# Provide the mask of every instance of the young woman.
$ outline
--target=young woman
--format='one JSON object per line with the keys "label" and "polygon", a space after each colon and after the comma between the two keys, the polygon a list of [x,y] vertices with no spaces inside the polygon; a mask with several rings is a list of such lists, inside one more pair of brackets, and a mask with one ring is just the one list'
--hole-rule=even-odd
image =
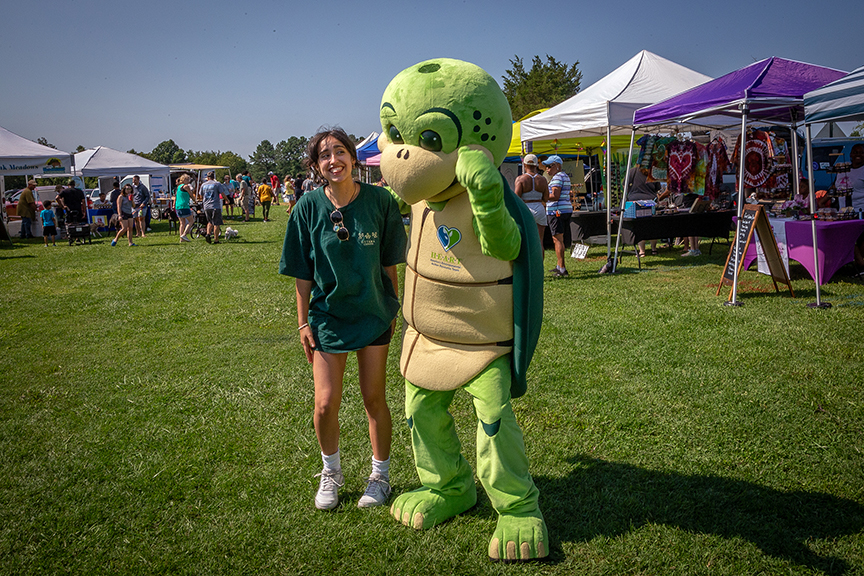
{"label": "young woman", "polygon": [[187,235],[191,228],[194,220],[191,208],[191,195],[192,189],[190,185],[191,177],[187,174],[183,174],[178,180],[178,186],[176,191],[174,208],[179,219],[179,236],[180,242],[191,242]]}
{"label": "young woman", "polygon": [[125,235],[128,237],[129,246],[136,246],[132,240],[133,205],[132,198],[133,189],[131,184],[126,184],[117,198],[116,208],[120,224],[120,228],[115,238],[111,243],[111,246],[116,246],[118,240]]}
{"label": "young woman", "polygon": [[331,509],[338,505],[338,489],[344,482],[340,460],[338,414],[341,402],[344,374],[348,353],[357,352],[359,384],[368,420],[373,455],[372,468],[365,492],[358,502],[359,507],[383,505],[390,496],[389,465],[392,425],[385,394],[385,365],[395,317],[399,308],[396,265],[405,261],[406,235],[397,204],[387,190],[352,180],[352,169],[358,165],[355,145],[342,129],[321,131],[311,139],[307,148],[307,165],[327,183],[303,196],[294,207],[287,226],[279,273],[295,277],[300,342],[313,369],[315,395],[314,424],[322,455],[323,465],[315,506],[320,509]]}

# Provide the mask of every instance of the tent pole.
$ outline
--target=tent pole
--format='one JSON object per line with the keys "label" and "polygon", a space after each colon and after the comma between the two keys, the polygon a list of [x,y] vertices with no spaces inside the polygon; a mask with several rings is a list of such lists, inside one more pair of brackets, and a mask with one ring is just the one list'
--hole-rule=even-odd
{"label": "tent pole", "polygon": [[741,227],[741,219],[743,212],[746,140],[746,130],[748,105],[745,101],[741,106],[742,115],[739,154],[739,168],[738,199],[736,229],[736,233],[733,242],[734,258],[732,299],[724,303],[724,305],[733,306],[740,306],[741,304],[737,299],[737,295],[738,273],[741,259],[745,256],[739,253],[738,244],[739,246],[738,237]]}
{"label": "tent pole", "polygon": [[619,224],[616,239],[615,249],[613,261],[612,271],[613,275],[617,269],[617,260],[620,244],[624,213],[624,209],[629,188],[630,182],[630,164],[631,166],[634,147],[635,133],[635,125],[631,131],[631,136],[626,167],[624,186],[622,194],[621,207],[619,214]]}
{"label": "tent pole", "polygon": [[813,157],[812,148],[811,125],[805,123],[806,148],[806,152],[808,163],[808,181],[810,209],[813,216],[811,224],[814,259],[815,280],[816,288],[816,302],[808,304],[808,307],[815,308],[827,308],[831,307],[831,303],[823,303],[821,300],[821,276],[818,259],[817,233],[816,226],[816,217],[815,184],[813,176]]}
{"label": "tent pole", "polygon": [[[790,126],[792,145],[791,156],[793,171],[793,176],[794,180],[792,188],[793,190],[793,197],[801,194],[800,185],[800,168],[799,164],[800,160],[798,153],[798,138],[796,124]],[[793,118],[796,113],[792,110]]]}
{"label": "tent pole", "polygon": [[[611,178],[612,172],[611,149],[611,126],[607,124],[606,131],[606,179],[607,183],[606,190],[606,194],[604,201],[606,208],[607,240],[607,261],[611,254]],[[609,116],[609,104],[607,101],[607,119]]]}

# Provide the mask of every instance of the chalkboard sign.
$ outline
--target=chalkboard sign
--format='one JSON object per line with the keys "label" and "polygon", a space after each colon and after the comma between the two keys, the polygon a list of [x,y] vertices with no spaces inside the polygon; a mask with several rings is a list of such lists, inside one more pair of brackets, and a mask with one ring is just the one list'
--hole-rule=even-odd
{"label": "chalkboard sign", "polygon": [[739,277],[748,248],[752,240],[755,231],[764,253],[776,291],[780,292],[776,281],[781,281],[789,287],[790,293],[794,298],[794,292],[782,261],[778,246],[769,222],[762,206],[746,204],[743,208],[734,244],[727,258],[720,284],[717,290],[718,296],[723,286],[734,286],[735,276],[734,266],[736,249],[738,254],[738,269]]}

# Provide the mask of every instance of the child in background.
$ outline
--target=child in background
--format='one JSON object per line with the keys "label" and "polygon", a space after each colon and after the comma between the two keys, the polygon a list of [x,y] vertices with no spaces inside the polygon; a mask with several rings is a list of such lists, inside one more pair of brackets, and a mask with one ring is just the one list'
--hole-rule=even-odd
{"label": "child in background", "polygon": [[48,237],[51,236],[52,245],[56,246],[55,238],[57,234],[55,214],[51,209],[52,202],[48,200],[43,201],[44,208],[40,213],[40,217],[42,222],[44,243],[46,248],[48,245]]}

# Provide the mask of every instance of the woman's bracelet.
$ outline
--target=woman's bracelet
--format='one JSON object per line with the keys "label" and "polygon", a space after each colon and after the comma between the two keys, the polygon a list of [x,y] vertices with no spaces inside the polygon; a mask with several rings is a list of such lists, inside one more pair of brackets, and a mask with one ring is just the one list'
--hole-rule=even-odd
{"label": "woman's bracelet", "polygon": [[306,327],[309,326],[309,323],[307,322],[298,327],[298,331],[301,330]]}

